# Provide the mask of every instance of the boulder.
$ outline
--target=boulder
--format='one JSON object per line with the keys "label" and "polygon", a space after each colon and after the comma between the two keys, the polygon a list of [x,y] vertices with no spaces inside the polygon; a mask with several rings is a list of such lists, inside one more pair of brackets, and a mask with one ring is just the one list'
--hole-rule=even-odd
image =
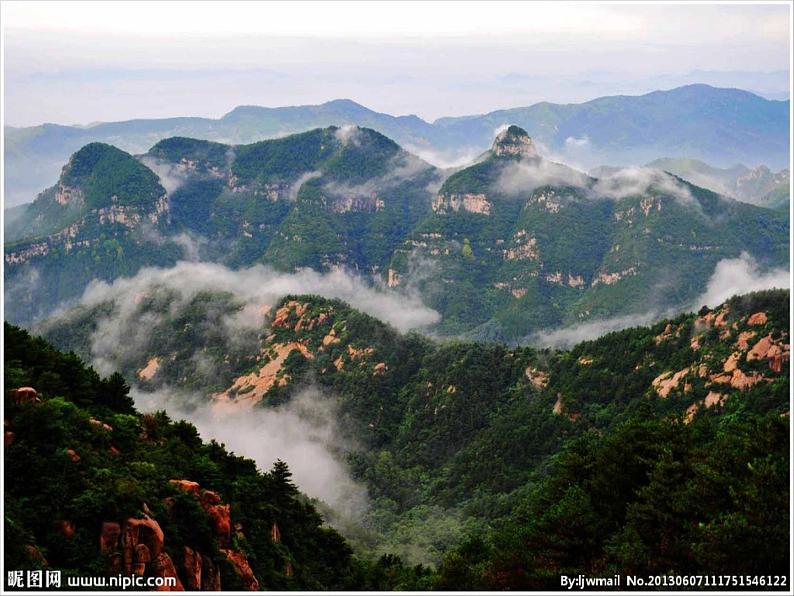
{"label": "boulder", "polygon": [[11,389],[10,395],[13,403],[17,404],[36,403],[40,402],[37,391],[31,387],[19,387],[21,388]]}
{"label": "boulder", "polygon": [[198,495],[200,490],[200,486],[197,482],[181,479],[173,479],[168,482],[181,490],[185,492]]}
{"label": "boulder", "polygon": [[767,358],[768,354],[775,344],[774,343],[771,334],[770,334],[758,340],[746,356],[748,362]]}
{"label": "boulder", "polygon": [[765,312],[757,312],[750,316],[747,321],[747,324],[752,326],[759,325],[763,325],[767,323],[767,316]]}

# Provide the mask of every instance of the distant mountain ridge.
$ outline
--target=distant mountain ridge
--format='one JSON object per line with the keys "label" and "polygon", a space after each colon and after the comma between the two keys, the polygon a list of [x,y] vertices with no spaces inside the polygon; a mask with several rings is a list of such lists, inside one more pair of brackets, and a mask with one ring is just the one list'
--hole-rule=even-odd
{"label": "distant mountain ridge", "polygon": [[[440,332],[509,342],[542,329],[598,318],[686,306],[703,292],[719,261],[749,253],[764,267],[784,267],[788,262],[788,218],[783,212],[736,202],[657,170],[633,169],[596,179],[546,157],[524,129],[513,125],[501,131],[475,164],[452,173],[438,170],[375,130],[355,127],[331,127],[246,145],[230,145],[181,137],[165,139],[137,158],[108,145],[92,143],[75,153],[58,182],[16,217],[5,248],[8,319],[23,322],[38,318],[63,301],[75,299],[93,278],[112,280],[147,266],[170,266],[184,258],[198,258],[236,269],[262,263],[281,271],[345,269],[402,291],[415,291],[441,315]],[[73,183],[75,164],[95,164],[89,168]],[[125,197],[131,187],[143,200],[130,204]]]}
{"label": "distant mountain ridge", "polygon": [[657,91],[639,96],[610,96],[579,104],[540,103],[529,106],[464,117],[441,118],[431,123],[416,116],[397,116],[376,112],[347,99],[335,100],[319,105],[272,108],[240,105],[219,119],[190,117],[128,120],[82,127],[51,124],[25,128],[5,128],[7,206],[26,202],[56,180],[60,166],[79,147],[94,141],[109,143],[132,153],[141,153],[165,137],[184,136],[235,144],[243,144],[329,126],[347,124],[373,128],[417,153],[426,152],[447,160],[487,149],[495,130],[509,123],[520,126],[551,152],[581,162],[629,164],[643,163],[665,155],[701,159],[724,167],[740,162],[780,168],[788,164],[790,151],[788,135],[789,101],[772,101],[742,90],[691,85],[666,91]]}

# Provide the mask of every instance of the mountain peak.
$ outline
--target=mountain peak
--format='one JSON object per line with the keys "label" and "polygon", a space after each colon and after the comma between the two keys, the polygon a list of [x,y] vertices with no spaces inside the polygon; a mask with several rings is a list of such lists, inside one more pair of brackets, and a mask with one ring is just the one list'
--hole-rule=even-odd
{"label": "mountain peak", "polygon": [[506,156],[524,158],[535,158],[539,157],[536,147],[528,133],[523,129],[515,125],[510,125],[504,130],[498,133],[494,141],[491,149],[494,155],[499,156]]}

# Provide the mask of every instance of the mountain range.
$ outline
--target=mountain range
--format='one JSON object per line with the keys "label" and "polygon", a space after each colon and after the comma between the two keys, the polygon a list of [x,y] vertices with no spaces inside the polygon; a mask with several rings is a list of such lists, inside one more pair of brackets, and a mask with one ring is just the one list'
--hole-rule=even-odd
{"label": "mountain range", "polygon": [[512,125],[500,133],[475,164],[452,173],[433,167],[374,130],[354,127],[332,127],[248,145],[229,145],[179,137],[162,140],[137,158],[107,144],[91,143],[75,153],[64,168],[59,182],[17,213],[13,229],[6,228],[6,316],[12,321],[27,322],[42,317],[63,301],[76,299],[92,279],[110,280],[135,273],[140,267],[172,265],[181,259],[200,259],[238,268],[260,263],[282,271],[346,269],[405,293],[416,293],[442,316],[436,331],[511,342],[541,329],[607,317],[686,307],[703,292],[719,261],[748,253],[764,268],[784,267],[788,262],[788,213],[738,202],[698,187],[659,170],[632,168],[597,179],[545,158],[525,130]]}
{"label": "mountain range", "polygon": [[70,154],[89,142],[106,142],[133,153],[143,152],[166,137],[185,136],[233,144],[243,144],[314,129],[348,124],[375,129],[410,150],[439,163],[460,162],[488,148],[495,131],[508,123],[523,127],[548,152],[568,161],[591,167],[605,163],[625,165],[642,163],[664,156],[702,160],[723,168],[740,162],[777,168],[788,166],[790,149],[788,131],[790,102],[769,100],[745,91],[698,85],[690,85],[666,91],[657,91],[643,95],[603,97],[579,104],[556,104],[546,102],[479,115],[438,119],[431,123],[414,116],[396,116],[375,112],[350,100],[335,100],[320,105],[273,108],[241,105],[219,119],[188,117],[103,123],[86,126],[47,124],[34,127],[5,129],[5,181],[6,207],[27,202],[57,179],[59,170]]}

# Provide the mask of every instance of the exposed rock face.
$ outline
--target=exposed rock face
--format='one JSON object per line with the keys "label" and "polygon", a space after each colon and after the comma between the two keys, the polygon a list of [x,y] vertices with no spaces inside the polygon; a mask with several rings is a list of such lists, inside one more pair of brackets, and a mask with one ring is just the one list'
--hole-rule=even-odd
{"label": "exposed rock face", "polygon": [[202,563],[201,588],[202,591],[220,591],[221,589],[220,569],[215,565],[209,557],[201,555]]}
{"label": "exposed rock face", "polygon": [[281,535],[280,530],[278,525],[275,521],[271,527],[270,536],[272,544],[281,544]]}
{"label": "exposed rock face", "polygon": [[474,194],[470,193],[460,194],[452,193],[454,194],[439,194],[434,200],[431,206],[434,212],[441,214],[445,214],[451,212],[458,212],[462,210],[467,212],[485,215],[490,215],[492,206],[485,194]]}
{"label": "exposed rock face", "polygon": [[70,458],[73,463],[75,463],[79,462],[81,458],[79,454],[73,449],[70,448],[66,450],[66,455]]}
{"label": "exposed rock face", "polygon": [[747,324],[752,326],[759,325],[763,325],[767,323],[767,316],[765,312],[757,312],[750,316],[747,321]]}
{"label": "exposed rock face", "polygon": [[738,347],[743,351],[747,350],[749,347],[749,340],[756,336],[756,331],[744,331],[739,333],[738,337],[736,342]]}
{"label": "exposed rock face", "polygon": [[152,379],[157,372],[159,368],[160,364],[160,357],[153,357],[148,361],[146,366],[137,371],[137,375],[139,379],[147,381]]}
{"label": "exposed rock face", "polygon": [[668,371],[659,375],[652,381],[652,385],[660,397],[667,398],[671,391],[678,388],[679,382],[690,373],[690,369],[686,368],[676,372]]}
{"label": "exposed rock face", "polygon": [[15,437],[15,433],[11,429],[11,424],[9,420],[5,418],[4,423],[4,447],[9,447],[14,443]]}
{"label": "exposed rock face", "polygon": [[230,505],[221,503],[221,497],[216,492],[208,490],[201,490],[199,484],[192,481],[175,479],[168,481],[172,484],[195,497],[202,508],[206,512],[210,519],[212,524],[215,536],[221,546],[226,547],[230,545],[231,541],[231,528]]}
{"label": "exposed rock face", "polygon": [[121,532],[120,524],[113,522],[104,522],[102,525],[102,531],[100,537],[100,551],[104,554],[118,549]]}
{"label": "exposed rock face", "polygon": [[61,520],[59,525],[61,533],[67,540],[71,540],[73,538],[75,531],[75,526],[73,521],[69,520]]}
{"label": "exposed rock face", "polygon": [[699,407],[710,408],[716,405],[722,405],[727,397],[725,394],[719,393],[711,390],[702,401],[691,404],[687,409],[685,417],[685,421],[688,423],[692,420]]}
{"label": "exposed rock face", "polygon": [[81,189],[77,187],[73,187],[60,183],[56,192],[55,198],[55,202],[61,205],[67,205],[71,204],[78,208],[83,207],[85,203],[84,199],[84,195]]}
{"label": "exposed rock face", "polygon": [[39,549],[33,545],[29,544],[24,547],[27,555],[30,560],[36,564],[41,567],[45,567],[49,565],[48,562]]}
{"label": "exposed rock face", "polygon": [[527,132],[518,126],[512,125],[497,135],[493,143],[491,151],[495,156],[503,156],[518,157],[522,159],[531,159],[539,157],[536,147]]}
{"label": "exposed rock face", "polygon": [[40,402],[37,391],[31,387],[21,387],[16,389],[12,389],[10,392],[11,400],[16,404],[36,403]]}
{"label": "exposed rock face", "polygon": [[780,374],[784,363],[788,363],[790,359],[790,344],[784,344],[773,340],[771,334],[769,334],[758,341],[747,354],[746,360],[749,362],[756,360],[766,360],[771,370]]}
{"label": "exposed rock face", "polygon": [[152,562],[152,572],[155,577],[168,578],[175,578],[175,585],[171,586],[163,585],[158,587],[156,591],[184,591],[185,589],[180,580],[173,562],[168,554],[163,552]]}
{"label": "exposed rock face", "polygon": [[185,583],[188,590],[195,590],[197,591],[202,589],[202,569],[203,561],[201,555],[197,552],[186,546],[183,549],[183,565],[185,576]]}
{"label": "exposed rock face", "polygon": [[775,348],[777,348],[774,343],[770,334],[760,339],[747,354],[747,362],[767,358],[775,352]]}
{"label": "exposed rock face", "polygon": [[388,273],[387,286],[391,288],[396,287],[400,284],[400,276],[396,270],[389,268]]}
{"label": "exposed rock face", "polygon": [[93,417],[89,417],[89,422],[91,425],[101,429],[107,432],[112,432],[113,427]]}
{"label": "exposed rock face", "polygon": [[539,256],[537,240],[526,231],[522,229],[515,233],[513,237],[514,246],[503,250],[504,260],[539,260]]}
{"label": "exposed rock face", "polygon": [[334,212],[338,213],[357,212],[361,211],[368,212],[374,212],[381,211],[385,206],[385,202],[374,194],[370,196],[348,196],[334,200],[331,207]]}
{"label": "exposed rock face", "polygon": [[531,385],[537,389],[544,389],[548,384],[550,376],[548,372],[542,371],[534,367],[529,367],[525,370],[525,374]]}
{"label": "exposed rock face", "polygon": [[600,284],[607,285],[612,285],[627,277],[633,276],[637,274],[637,269],[634,265],[624,270],[617,272],[600,272],[591,283],[591,287],[594,287]]}
{"label": "exposed rock face", "polygon": [[259,591],[259,583],[252,570],[246,558],[241,552],[232,550],[226,550],[222,549],[222,551],[233,566],[237,574],[240,578],[246,590],[251,591]]}
{"label": "exposed rock face", "polygon": [[[129,574],[133,571],[135,565],[144,564],[159,557],[162,552],[164,541],[164,534],[157,521],[151,518],[145,517],[140,519],[132,518],[127,519],[123,531],[123,553],[125,572]],[[140,545],[144,546],[146,550],[137,548]]]}

